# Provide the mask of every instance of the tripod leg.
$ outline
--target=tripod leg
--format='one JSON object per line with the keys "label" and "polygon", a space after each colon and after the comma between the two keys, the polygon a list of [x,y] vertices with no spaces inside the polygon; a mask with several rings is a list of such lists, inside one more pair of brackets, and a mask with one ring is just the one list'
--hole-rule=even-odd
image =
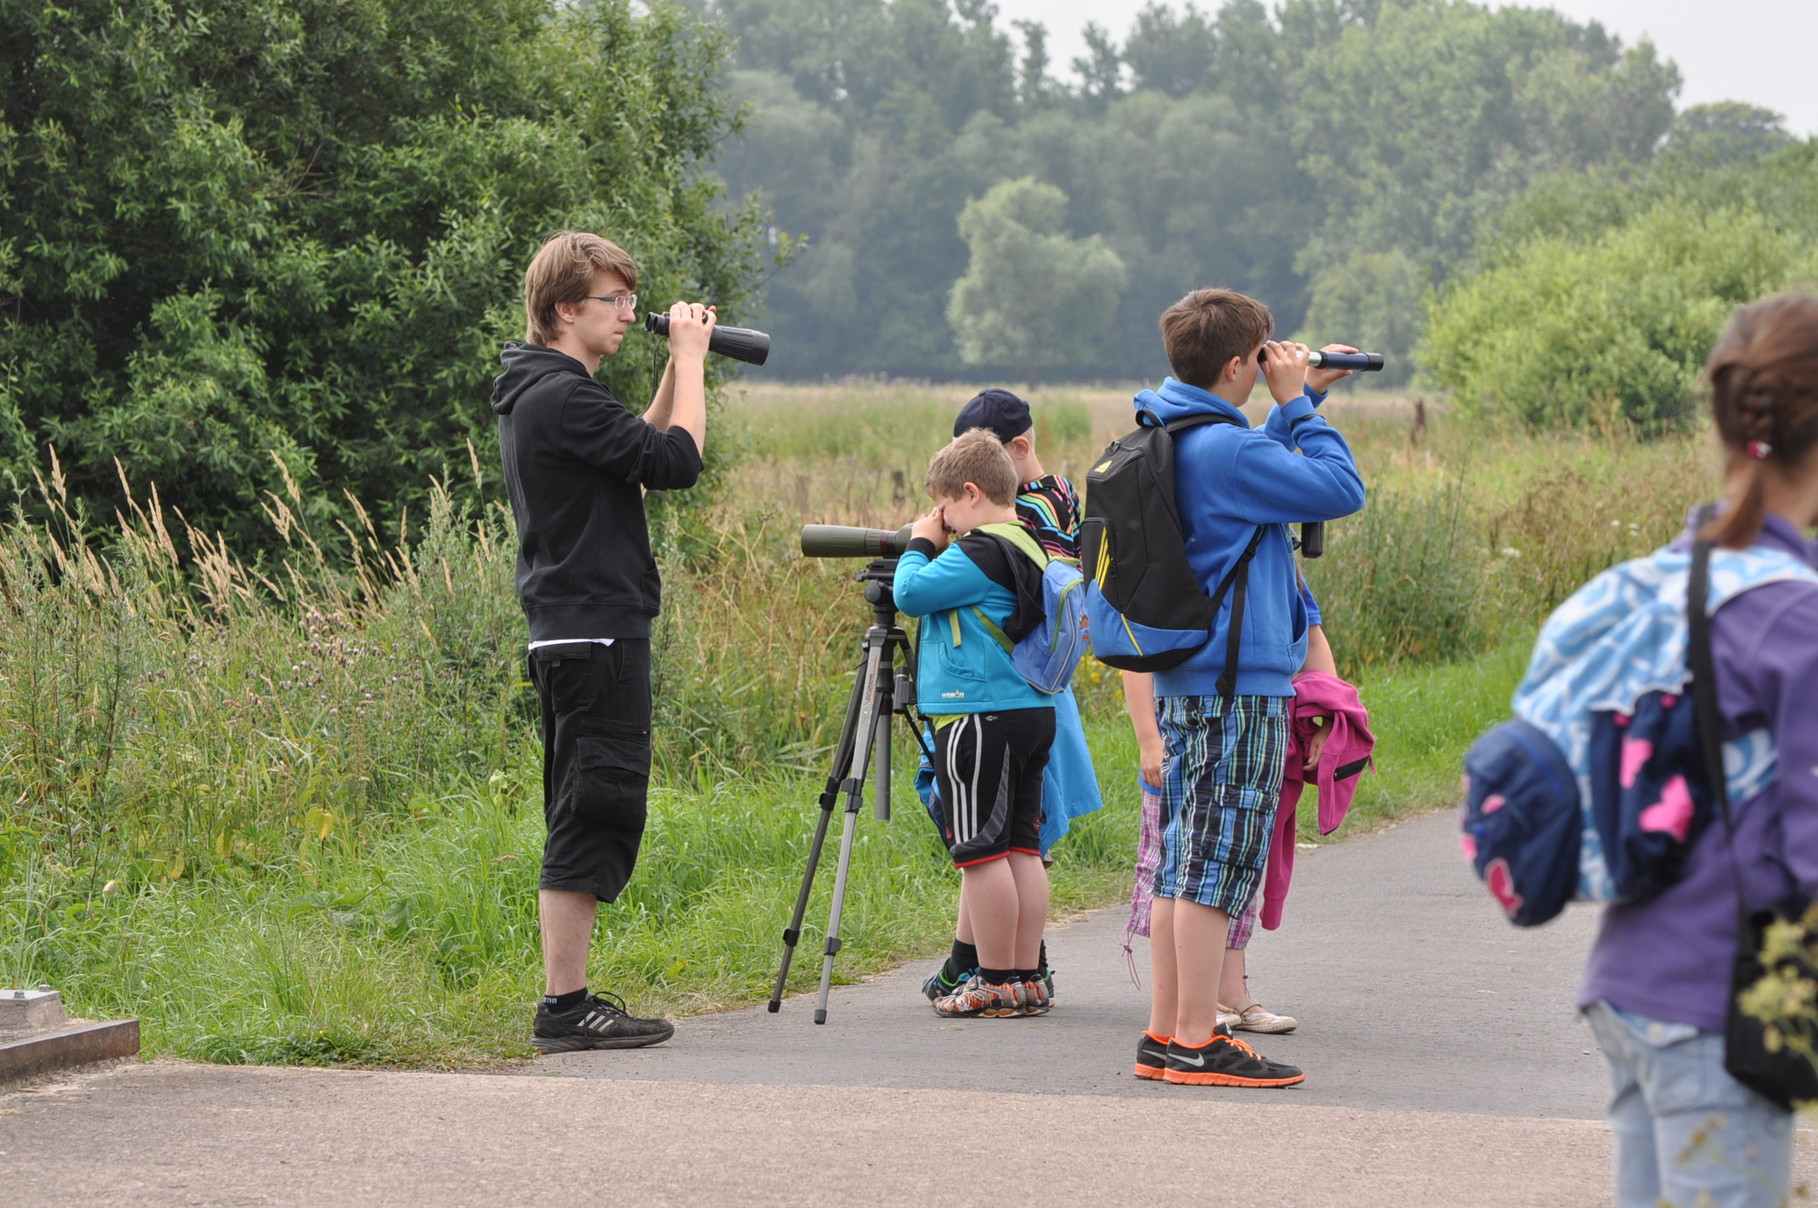
{"label": "tripod leg", "polygon": [[869,655],[868,651],[858,669],[837,745],[831,771],[819,799],[820,810],[805,870],[790,923],[783,933],[784,952],[768,1008],[771,1013],[778,1012],[835,805],[838,800],[840,788],[852,765],[852,756],[867,690],[866,684]]}
{"label": "tripod leg", "polygon": [[[883,660],[883,640],[872,643],[868,640],[868,658],[863,682],[864,698],[849,766],[853,772],[845,787],[847,798],[817,1005],[813,1022],[823,1025],[826,1021],[834,959],[842,945],[840,927],[858,816],[862,808],[864,781],[873,741],[877,735],[876,716],[884,697],[880,687],[880,672]],[[884,635],[873,630],[880,639]]]}

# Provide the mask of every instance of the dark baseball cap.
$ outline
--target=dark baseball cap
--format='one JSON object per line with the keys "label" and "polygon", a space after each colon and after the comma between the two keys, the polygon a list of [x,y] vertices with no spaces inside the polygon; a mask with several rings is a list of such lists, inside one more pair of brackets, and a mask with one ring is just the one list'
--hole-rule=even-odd
{"label": "dark baseball cap", "polygon": [[956,438],[973,428],[989,428],[1005,443],[1033,428],[1029,404],[1008,390],[993,388],[978,393],[963,406],[955,421],[954,434]]}

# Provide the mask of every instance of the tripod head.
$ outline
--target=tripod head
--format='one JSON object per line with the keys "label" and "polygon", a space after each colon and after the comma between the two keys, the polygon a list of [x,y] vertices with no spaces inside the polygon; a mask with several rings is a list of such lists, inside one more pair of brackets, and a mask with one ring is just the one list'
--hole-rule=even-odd
{"label": "tripod head", "polygon": [[888,629],[895,627],[897,610],[893,595],[893,582],[898,560],[894,556],[874,560],[855,576],[856,580],[865,584],[864,591],[865,597],[872,605],[875,623]]}

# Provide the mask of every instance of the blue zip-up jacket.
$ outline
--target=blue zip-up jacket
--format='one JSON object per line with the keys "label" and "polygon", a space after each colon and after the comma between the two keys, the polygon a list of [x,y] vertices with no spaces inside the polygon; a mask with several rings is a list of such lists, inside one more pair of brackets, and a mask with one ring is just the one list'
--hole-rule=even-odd
{"label": "blue zip-up jacket", "polygon": [[976,617],[974,605],[1002,629],[1016,609],[1016,594],[988,577],[956,541],[936,557],[934,544],[921,538],[912,540],[898,561],[892,589],[898,608],[909,616],[922,618],[918,633],[916,678],[918,708],[927,715],[959,714],[1053,706],[1053,699],[1030,685],[1014,667],[1009,654]]}
{"label": "blue zip-up jacket", "polygon": [[[1272,408],[1263,427],[1252,430],[1239,408],[1208,391],[1168,378],[1157,391],[1140,391],[1133,403],[1167,421],[1213,412],[1234,419],[1237,426],[1213,423],[1184,430],[1175,439],[1176,496],[1189,561],[1200,583],[1211,593],[1229,572],[1259,526],[1269,526],[1251,562],[1235,692],[1240,695],[1293,697],[1292,679],[1305,660],[1308,617],[1298,584],[1288,524],[1338,519],[1363,508],[1365,488],[1346,441],[1314,410],[1325,397],[1308,390],[1302,397]],[[1213,695],[1224,667],[1234,591],[1226,593],[1206,644],[1176,668],[1154,673],[1156,696]]]}

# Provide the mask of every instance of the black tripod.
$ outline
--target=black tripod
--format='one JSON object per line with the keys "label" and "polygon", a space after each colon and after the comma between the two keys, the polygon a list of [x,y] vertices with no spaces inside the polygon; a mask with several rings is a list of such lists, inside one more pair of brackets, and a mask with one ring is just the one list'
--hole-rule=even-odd
{"label": "black tripod", "polygon": [[[814,1023],[825,1024],[834,958],[842,946],[839,931],[856,830],[868,765],[875,764],[874,792],[876,816],[883,821],[890,817],[891,719],[894,712],[907,712],[915,699],[910,674],[910,648],[905,632],[896,623],[896,609],[891,589],[896,562],[894,558],[875,559],[857,576],[873,609],[873,622],[863,637],[861,660],[835,752],[831,773],[819,798],[820,814],[791,922],[784,932],[784,952],[768,1011],[778,1012],[833,812],[841,792],[847,797]],[[895,656],[904,655],[900,668]]]}

